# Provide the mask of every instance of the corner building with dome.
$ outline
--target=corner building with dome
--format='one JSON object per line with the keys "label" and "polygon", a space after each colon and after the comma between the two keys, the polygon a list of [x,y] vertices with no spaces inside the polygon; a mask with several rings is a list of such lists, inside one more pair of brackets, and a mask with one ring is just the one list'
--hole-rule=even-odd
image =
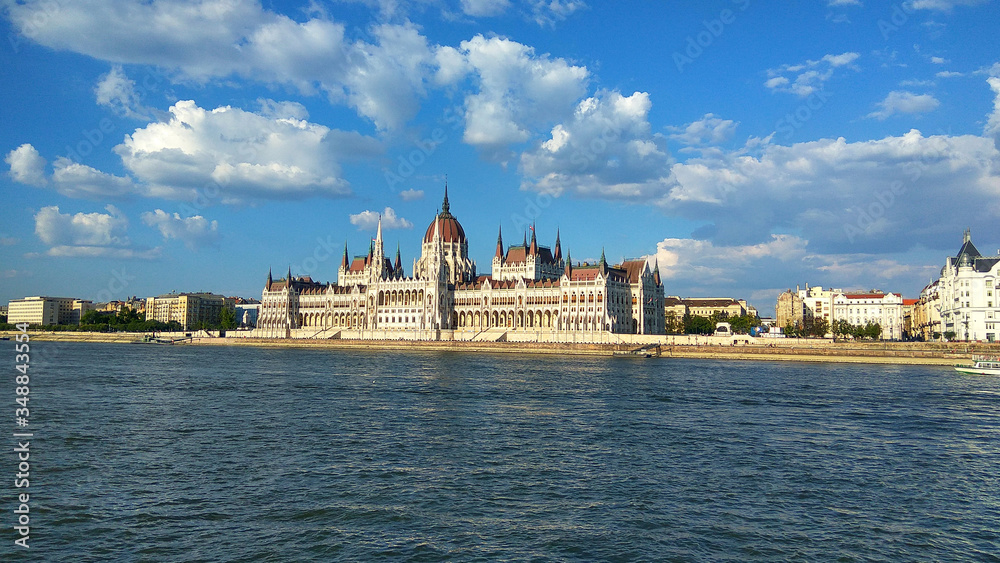
{"label": "corner building with dome", "polygon": [[283,279],[274,280],[270,272],[262,294],[258,324],[253,336],[275,338],[322,338],[498,341],[608,341],[608,334],[664,334],[664,289],[656,266],[651,268],[643,258],[608,266],[603,251],[599,262],[573,265],[568,252],[564,259],[558,232],[553,248],[538,245],[533,228],[531,238],[505,248],[501,231],[498,235],[491,275],[480,275],[468,252],[468,240],[459,219],[451,213],[446,185],[441,209],[427,228],[421,246],[421,256],[413,262],[410,276],[404,272],[398,247],[393,261],[385,254],[381,222],[366,254],[350,257],[346,244],[336,283],[320,283],[308,277],[293,277],[290,270]]}

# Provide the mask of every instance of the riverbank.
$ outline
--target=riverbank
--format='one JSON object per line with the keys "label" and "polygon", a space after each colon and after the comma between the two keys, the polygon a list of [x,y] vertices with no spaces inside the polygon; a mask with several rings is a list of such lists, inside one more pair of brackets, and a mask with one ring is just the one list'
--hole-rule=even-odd
{"label": "riverbank", "polygon": [[[877,343],[834,342],[826,340],[795,340],[737,345],[697,344],[678,344],[676,337],[659,347],[659,355],[663,358],[685,358],[774,361],[949,365],[969,362],[973,354],[1000,354],[1000,345],[990,344],[920,343],[881,342]],[[635,349],[634,345],[622,344],[506,342],[382,340],[227,338],[197,336],[177,345],[206,345],[317,348],[352,350],[380,350],[539,354],[610,356]],[[128,333],[37,332],[30,334],[33,342],[98,342],[121,343],[141,342],[144,334]],[[14,336],[15,331],[0,336]]]}

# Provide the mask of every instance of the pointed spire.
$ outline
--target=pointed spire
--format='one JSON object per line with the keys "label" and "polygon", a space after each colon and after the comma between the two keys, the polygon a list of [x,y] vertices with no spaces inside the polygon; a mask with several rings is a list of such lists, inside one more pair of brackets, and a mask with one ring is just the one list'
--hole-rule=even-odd
{"label": "pointed spire", "polygon": [[495,258],[503,259],[503,252],[502,229],[502,224],[498,229],[498,237],[496,250],[495,254]]}
{"label": "pointed spire", "polygon": [[966,228],[964,232],[963,239],[963,243],[968,242],[971,240],[971,230],[970,228]]}
{"label": "pointed spire", "polygon": [[398,277],[402,277],[403,275],[401,260],[399,244],[397,241],[397,248],[394,266],[394,272]]}
{"label": "pointed spire", "polygon": [[450,206],[448,196],[448,190],[447,177],[446,181],[442,206],[441,214],[446,217],[450,215]]}
{"label": "pointed spire", "polygon": [[604,247],[602,247],[602,253],[599,261],[599,265],[601,273],[603,274],[606,272],[607,268],[607,263],[606,261]]}
{"label": "pointed spire", "polygon": [[564,273],[568,278],[572,279],[572,262],[570,253],[568,250],[565,266]]}
{"label": "pointed spire", "polygon": [[290,268],[290,264],[288,267],[288,271],[286,280],[288,281],[289,286],[290,286],[292,279]]}
{"label": "pointed spire", "polygon": [[653,274],[656,285],[661,285],[661,280],[659,268],[658,263],[658,257],[654,259],[654,267]]}
{"label": "pointed spire", "polygon": [[379,243],[383,242],[382,241],[382,221],[381,214],[379,214],[376,241]]}
{"label": "pointed spire", "polygon": [[537,244],[535,230],[533,223],[531,229],[532,234],[531,243],[529,250],[529,255],[535,255],[538,253],[538,249]]}
{"label": "pointed spire", "polygon": [[529,247],[528,246],[527,240],[526,231],[525,231],[523,240],[522,245],[525,248]]}
{"label": "pointed spire", "polygon": [[371,240],[370,242],[370,246],[366,261],[369,264],[371,264],[373,259],[374,253],[374,244]]}
{"label": "pointed spire", "polygon": [[[434,229],[434,240],[438,240],[440,237],[440,224],[441,214],[436,214],[434,224],[435,228]],[[447,195],[444,203],[447,204]]]}
{"label": "pointed spire", "polygon": [[561,245],[560,240],[560,235],[558,227],[557,229],[557,235],[553,255],[553,259],[557,262],[562,259]]}
{"label": "pointed spire", "polygon": [[269,290],[273,282],[271,268],[269,268],[269,271],[266,285],[266,289]]}
{"label": "pointed spire", "polygon": [[348,249],[347,241],[345,240],[344,252],[343,254],[341,267],[345,269],[345,270],[349,268],[350,264],[349,260]]}

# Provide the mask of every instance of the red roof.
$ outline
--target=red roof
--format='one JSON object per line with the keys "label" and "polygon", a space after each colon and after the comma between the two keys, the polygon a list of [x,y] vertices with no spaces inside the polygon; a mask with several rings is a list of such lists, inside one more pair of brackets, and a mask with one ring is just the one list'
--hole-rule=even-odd
{"label": "red roof", "polygon": [[465,242],[467,239],[463,228],[456,218],[449,213],[441,213],[430,224],[427,229],[423,242],[428,243],[433,241],[435,230],[435,224],[439,224],[440,235],[443,242]]}

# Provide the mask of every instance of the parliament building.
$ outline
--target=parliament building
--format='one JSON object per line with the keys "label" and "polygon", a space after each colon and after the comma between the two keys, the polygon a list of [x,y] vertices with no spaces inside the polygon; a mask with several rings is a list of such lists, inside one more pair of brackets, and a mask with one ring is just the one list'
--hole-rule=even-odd
{"label": "parliament building", "polygon": [[380,220],[375,240],[370,243],[367,254],[351,257],[345,247],[336,283],[320,283],[308,277],[293,277],[290,270],[283,279],[274,280],[269,272],[263,292],[255,336],[275,338],[409,339],[421,340],[469,340],[606,341],[611,334],[664,334],[664,291],[657,266],[651,268],[644,259],[628,260],[618,265],[607,265],[603,251],[598,262],[573,265],[568,252],[564,258],[558,232],[552,249],[538,244],[532,228],[531,240],[505,247],[500,231],[490,275],[480,275],[468,253],[469,244],[464,229],[451,210],[446,185],[442,207],[424,233],[420,257],[414,260],[409,275],[403,269],[398,247],[393,261],[385,253]]}

